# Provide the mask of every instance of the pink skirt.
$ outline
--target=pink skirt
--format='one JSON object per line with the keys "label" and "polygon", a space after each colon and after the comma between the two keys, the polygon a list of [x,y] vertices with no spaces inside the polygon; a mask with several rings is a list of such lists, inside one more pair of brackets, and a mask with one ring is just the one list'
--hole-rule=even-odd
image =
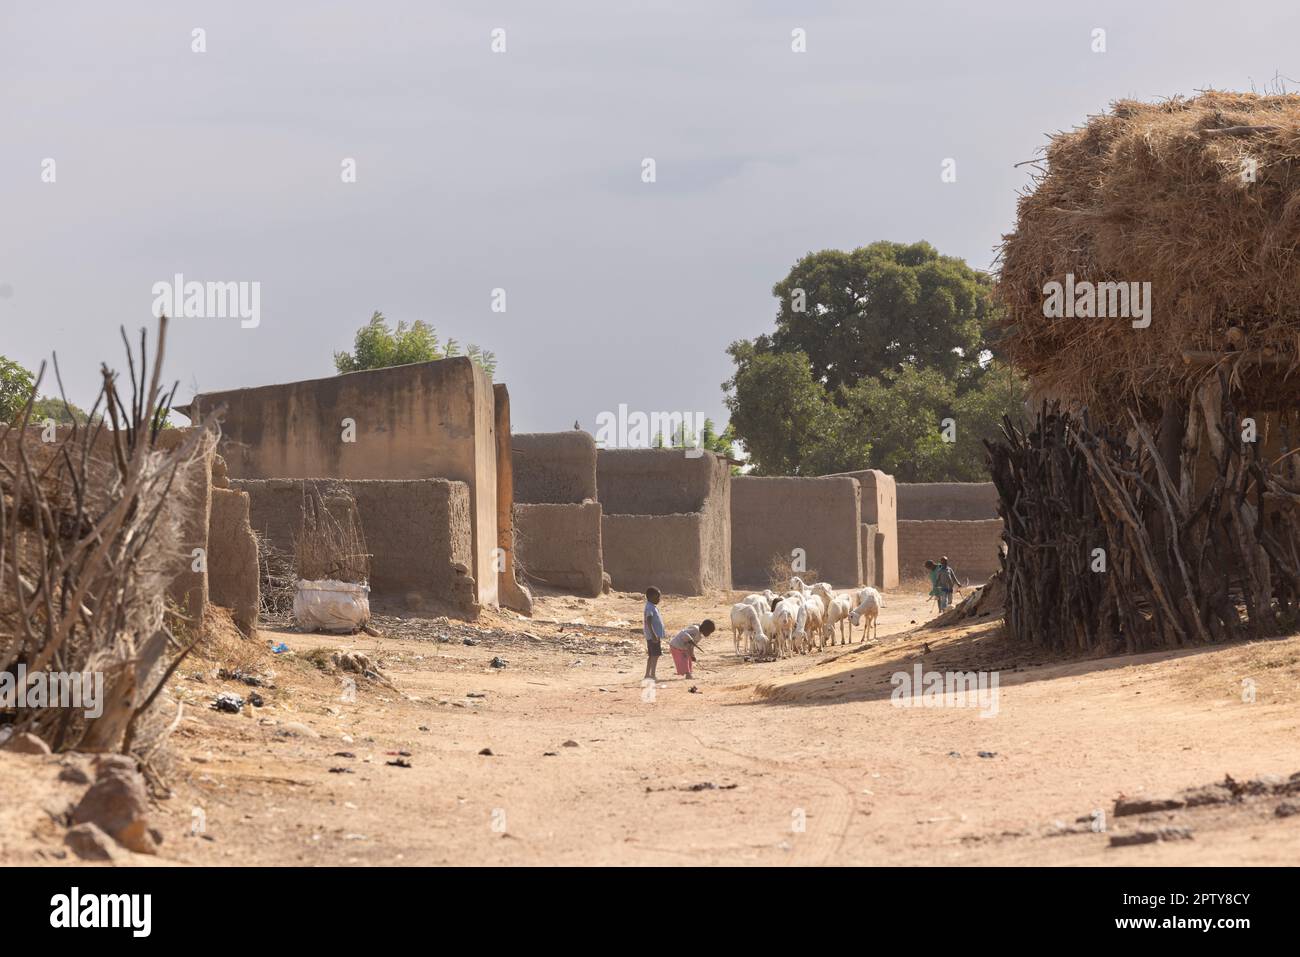
{"label": "pink skirt", "polygon": [[669,646],[672,655],[677,675],[685,675],[690,673],[692,660],[691,653],[688,649],[681,649]]}

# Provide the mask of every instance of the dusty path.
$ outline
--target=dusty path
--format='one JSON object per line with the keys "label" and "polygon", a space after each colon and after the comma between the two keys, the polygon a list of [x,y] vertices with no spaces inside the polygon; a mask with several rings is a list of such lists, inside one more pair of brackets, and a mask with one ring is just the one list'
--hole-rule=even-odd
{"label": "dusty path", "polygon": [[[1300,858],[1300,816],[1278,818],[1274,799],[1158,815],[1154,820],[1192,827],[1192,840],[1117,849],[1077,820],[1118,797],[1300,770],[1300,638],[1200,652],[1052,664],[1013,653],[990,625],[893,637],[927,614],[921,595],[892,595],[880,628],[882,642],[779,663],[738,663],[725,633],[712,640],[694,681],[677,679],[665,657],[653,700],[643,700],[641,643],[632,634],[640,603],[626,595],[585,602],[546,598],[535,621],[498,618],[479,629],[421,621],[389,627],[403,639],[266,633],[299,653],[294,661],[257,651],[243,666],[276,672],[265,707],[230,716],[203,707],[218,690],[249,691],[239,684],[186,672],[175,685],[192,704],[175,737],[174,796],[161,804],[166,858],[197,864],[559,864],[1293,863]],[[935,670],[1002,666],[998,716],[982,719],[974,709],[893,707],[889,675],[918,661]],[[342,677],[311,667],[321,648],[350,648],[380,658],[400,693],[363,680],[351,702]],[[669,628],[723,609],[730,598],[720,595],[695,603],[665,602]],[[1256,681],[1256,703],[1242,703],[1241,678]],[[194,820],[203,820],[204,837],[189,836]]]}

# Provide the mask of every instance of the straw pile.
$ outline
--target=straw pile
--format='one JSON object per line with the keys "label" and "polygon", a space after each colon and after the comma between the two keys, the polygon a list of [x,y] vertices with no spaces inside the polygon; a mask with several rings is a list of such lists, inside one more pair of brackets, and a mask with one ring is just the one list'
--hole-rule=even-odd
{"label": "straw pile", "polygon": [[[1285,406],[1300,388],[1300,96],[1210,92],[1157,104],[1119,100],[1109,112],[1052,139],[1033,190],[1019,199],[1016,230],[1003,238],[998,296],[1006,308],[1005,344],[1011,359],[1043,392],[1087,405],[1095,417],[1120,422],[1130,408],[1151,420],[1170,397],[1187,398],[1200,380],[1227,370],[1233,391],[1245,408],[1261,411]],[[1068,273],[1078,282],[1151,282],[1151,326],[1137,329],[1125,318],[1044,318],[1045,283],[1064,282]]]}

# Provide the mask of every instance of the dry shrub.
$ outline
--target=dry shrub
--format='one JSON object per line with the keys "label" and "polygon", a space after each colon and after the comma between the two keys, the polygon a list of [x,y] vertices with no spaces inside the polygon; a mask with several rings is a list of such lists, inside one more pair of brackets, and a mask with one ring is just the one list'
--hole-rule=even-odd
{"label": "dry shrub", "polygon": [[[130,394],[119,394],[117,374],[103,366],[101,391],[91,412],[92,427],[71,427],[47,443],[39,428],[29,428],[32,401],[16,422],[0,431],[0,670],[103,676],[103,714],[89,717],[82,708],[17,706],[4,714],[14,731],[31,731],[57,749],[134,752],[147,760],[178,716],[150,714],[166,680],[190,648],[169,631],[165,594],[192,559],[182,549],[182,528],[196,505],[187,497],[194,471],[210,469],[215,417],[172,442],[160,442],[161,425],[171,401],[159,382],[167,322],[163,319],[150,372],[145,335],[141,334],[139,364],[128,345]],[[32,394],[33,400],[45,371],[43,364]]]}
{"label": "dry shrub", "polygon": [[779,593],[783,593],[791,588],[791,578],[797,576],[808,585],[819,580],[818,572],[814,569],[806,569],[802,571],[797,571],[792,568],[792,557],[777,552],[770,559],[767,570],[769,588]]}
{"label": "dry shrub", "polygon": [[359,584],[368,583],[370,573],[368,552],[355,501],[346,486],[336,485],[324,491],[316,482],[304,481],[301,520],[295,543],[295,562],[298,577],[309,581],[330,580]]}
{"label": "dry shrub", "polygon": [[263,672],[273,655],[262,642],[249,641],[238,628],[229,609],[210,604],[205,609],[195,654],[212,663],[227,670],[251,673]]}
{"label": "dry shrub", "polygon": [[260,532],[254,531],[258,546],[260,619],[269,624],[282,624],[291,620],[297,580],[294,557],[273,545],[269,538]]}
{"label": "dry shrub", "polygon": [[[1246,407],[1262,411],[1286,405],[1294,394],[1300,362],[1300,96],[1210,92],[1189,99],[1175,98],[1159,104],[1122,100],[1078,129],[1053,136],[1045,152],[1045,170],[1018,203],[1016,229],[1003,239],[998,296],[1006,308],[1005,345],[1013,362],[1047,393],[1088,406],[1095,416],[1124,422],[1127,407],[1152,418],[1171,393],[1189,394],[1211,363],[1222,363]],[[1044,284],[1063,281],[1068,272],[1080,281],[1152,282],[1151,328],[1135,330],[1127,319],[1044,318]],[[1253,163],[1253,181],[1242,174]]]}

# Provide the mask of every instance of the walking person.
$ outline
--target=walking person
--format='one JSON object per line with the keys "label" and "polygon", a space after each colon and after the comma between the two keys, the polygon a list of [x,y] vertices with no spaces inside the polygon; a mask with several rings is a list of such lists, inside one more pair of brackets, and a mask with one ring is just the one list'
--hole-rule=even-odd
{"label": "walking person", "polygon": [[924,564],[930,583],[929,596],[936,600],[940,612],[945,611],[943,592],[939,585],[938,578],[939,573],[938,566],[934,561],[927,559]]}
{"label": "walking person", "polygon": [[936,570],[936,582],[943,594],[941,610],[952,605],[954,590],[965,585],[959,580],[955,571],[950,564],[947,556],[942,556]]}

